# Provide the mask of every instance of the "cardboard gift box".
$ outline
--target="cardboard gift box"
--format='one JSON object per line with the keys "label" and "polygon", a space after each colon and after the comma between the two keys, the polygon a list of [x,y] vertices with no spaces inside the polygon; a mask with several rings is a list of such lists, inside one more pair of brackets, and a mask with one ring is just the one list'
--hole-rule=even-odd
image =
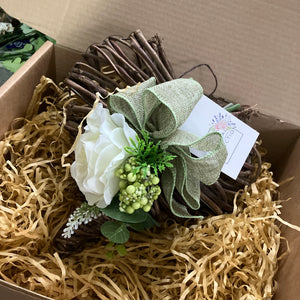
{"label": "cardboard gift box", "polygon": [[[290,223],[299,225],[300,207],[299,197],[300,155],[300,106],[297,100],[300,94],[299,77],[299,37],[298,32],[300,7],[297,1],[254,1],[242,4],[238,1],[215,2],[195,1],[174,2],[153,0],[143,3],[133,0],[124,3],[120,1],[84,1],[76,0],[71,2],[51,1],[10,1],[4,0],[1,5],[7,12],[57,40],[55,48],[49,41],[19,70],[0,88],[0,136],[4,133],[13,119],[24,115],[34,89],[42,74],[54,78],[55,72],[57,83],[62,80],[74,62],[80,57],[79,51],[84,51],[92,42],[101,42],[107,35],[116,34],[126,36],[137,28],[141,28],[148,38],[157,32],[164,38],[164,45],[170,60],[175,68],[175,73],[179,75],[191,67],[199,63],[209,63],[217,75],[219,83],[216,95],[244,104],[255,105],[263,114],[254,115],[250,124],[259,131],[265,147],[269,150],[268,159],[272,164],[276,180],[281,181],[294,175],[294,180],[281,186],[281,199],[293,198],[284,204],[282,211],[282,218]],[[300,237],[298,232],[283,226],[282,234],[289,241],[290,253],[280,262],[277,277],[279,287],[274,299],[297,299],[300,289],[297,281],[300,271],[300,257],[299,253]],[[1,299],[46,299],[46,298],[12,285],[2,280],[0,284]],[[211,75],[202,69],[191,74],[209,92],[213,85]]]}
{"label": "cardboard gift box", "polygon": [[10,125],[11,121],[15,118],[23,116],[31,99],[35,87],[39,82],[41,76],[44,75],[51,77],[53,77],[55,73],[54,56],[54,45],[50,42],[46,42],[23,66],[0,87],[0,109],[1,113],[0,124],[0,138],[6,132]]}

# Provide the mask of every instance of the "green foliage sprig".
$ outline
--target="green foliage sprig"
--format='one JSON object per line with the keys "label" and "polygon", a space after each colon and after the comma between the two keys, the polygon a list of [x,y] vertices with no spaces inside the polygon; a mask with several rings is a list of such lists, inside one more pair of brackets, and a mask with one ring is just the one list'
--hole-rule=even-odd
{"label": "green foliage sprig", "polygon": [[[121,179],[120,184],[121,203],[117,194],[111,204],[105,208],[99,208],[96,206],[90,206],[85,202],[78,208],[73,213],[69,218],[67,225],[63,232],[62,236],[66,238],[70,238],[81,224],[86,224],[90,222],[95,218],[102,214],[113,219],[104,223],[101,227],[101,233],[113,243],[116,245],[124,244],[129,238],[130,234],[128,228],[138,231],[142,231],[155,225],[160,226],[147,212],[151,209],[152,202],[156,200],[161,191],[159,185],[158,173],[164,171],[166,167],[173,167],[171,162],[176,156],[169,153],[161,149],[160,142],[154,143],[147,132],[143,131],[142,138],[137,137],[137,142],[131,139],[132,147],[125,147],[124,149],[133,156],[123,165],[124,169],[117,170],[118,175]],[[117,252],[124,253],[122,246],[116,247]],[[132,203],[127,203],[130,195],[133,195]],[[144,194],[138,189],[142,187],[146,190]],[[129,210],[127,206],[131,206],[132,204],[133,208]],[[127,184],[122,189],[123,183]],[[127,211],[122,205],[126,205]],[[151,174],[152,169],[155,175]],[[122,176],[126,176],[125,180]]]}
{"label": "green foliage sprig", "polygon": [[128,228],[138,231],[142,231],[146,229],[150,228],[155,225],[158,226],[160,225],[148,214],[141,209],[136,210],[134,213],[130,214],[123,212],[119,211],[119,200],[117,196],[115,196],[111,204],[102,210],[103,214],[113,219],[113,220],[105,222],[101,227],[101,233],[112,242],[117,244],[121,244],[125,243],[129,239],[130,233]]}
{"label": "green foliage sprig", "polygon": [[158,226],[160,225],[147,213],[141,209],[136,210],[132,215],[124,212],[120,212],[119,207],[119,201],[118,196],[115,196],[110,205],[105,208],[100,208],[95,205],[91,206],[86,202],[83,202],[81,206],[76,209],[70,216],[66,225],[66,227],[63,231],[62,236],[65,238],[70,238],[81,224],[87,224],[99,216],[104,215],[113,219],[105,222],[100,229],[101,233],[113,243],[118,244],[123,244],[129,239],[130,233],[128,228],[138,231],[142,231],[155,225]]}
{"label": "green foliage sprig", "polygon": [[142,138],[137,136],[137,144],[132,138],[130,140],[133,146],[132,147],[128,146],[124,148],[126,152],[136,157],[136,160],[138,165],[133,171],[134,174],[138,173],[141,169],[144,177],[147,175],[147,169],[149,165],[153,170],[155,175],[157,176],[159,171],[160,172],[164,171],[166,167],[173,167],[173,164],[169,161],[172,161],[176,156],[169,153],[161,149],[160,145],[161,141],[156,143],[149,137],[149,133],[142,131]]}
{"label": "green foliage sprig", "polygon": [[124,245],[125,244],[116,244],[112,242],[109,242],[106,246],[106,247],[108,250],[108,252],[106,252],[106,256],[108,259],[112,259],[114,258],[116,253],[120,255],[121,256],[125,256],[127,253],[127,251]]}

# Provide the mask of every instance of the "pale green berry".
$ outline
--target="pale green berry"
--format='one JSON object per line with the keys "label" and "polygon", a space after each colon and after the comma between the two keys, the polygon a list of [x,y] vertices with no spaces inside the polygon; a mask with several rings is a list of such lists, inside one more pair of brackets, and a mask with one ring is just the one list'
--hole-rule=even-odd
{"label": "pale green berry", "polygon": [[126,211],[128,214],[132,214],[134,212],[134,208],[130,206],[129,205],[126,209]]}
{"label": "pale green berry", "polygon": [[143,207],[144,206],[148,203],[148,199],[146,197],[142,197],[140,201],[140,203]]}
{"label": "pale green berry", "polygon": [[128,163],[126,163],[124,167],[125,171],[127,171],[128,172],[132,170],[130,169],[132,169],[130,164]]}
{"label": "pale green berry", "polygon": [[160,181],[158,177],[156,176],[155,176],[151,179],[153,180],[151,180],[153,185],[157,185],[159,182]]}
{"label": "pale green berry", "polygon": [[142,207],[144,208],[143,209],[145,212],[149,212],[151,208],[151,205],[146,205]]}
{"label": "pale green berry", "polygon": [[136,161],[134,157],[132,157],[129,159],[129,164],[130,162],[131,166],[135,165]]}
{"label": "pale green berry", "polygon": [[121,173],[122,175],[124,171],[122,170],[124,169],[119,168],[121,169],[117,169],[115,172],[115,175],[118,177],[120,177]]}
{"label": "pale green berry", "polygon": [[136,189],[133,185],[129,185],[128,187],[127,185],[126,192],[131,195],[132,194],[134,193]]}
{"label": "pale green berry", "polygon": [[140,203],[138,202],[134,202],[132,205],[132,207],[136,210],[140,208]]}
{"label": "pale green berry", "polygon": [[125,180],[121,180],[119,183],[119,188],[121,189],[125,189],[127,185],[127,181]]}
{"label": "pale green berry", "polygon": [[127,180],[130,182],[135,182],[137,177],[136,176],[135,174],[131,173],[130,172],[127,176]]}
{"label": "pale green berry", "polygon": [[149,166],[148,164],[147,169],[146,175],[149,176],[151,175],[150,168],[150,164]]}

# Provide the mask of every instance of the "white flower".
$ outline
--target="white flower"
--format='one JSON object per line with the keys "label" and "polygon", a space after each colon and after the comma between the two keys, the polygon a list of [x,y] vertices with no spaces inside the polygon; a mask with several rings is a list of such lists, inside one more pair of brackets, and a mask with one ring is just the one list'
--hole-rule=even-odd
{"label": "white flower", "polygon": [[75,179],[80,190],[84,194],[89,205],[96,205],[102,209],[111,203],[112,199],[119,190],[119,179],[115,175],[116,170],[129,155],[124,149],[125,146],[131,146],[129,137],[136,141],[136,132],[126,123],[125,118],[122,114],[116,113],[110,115],[109,110],[104,108],[102,104],[98,104],[93,112],[88,116],[85,131],[80,137],[75,147],[75,160],[71,167],[71,176]]}

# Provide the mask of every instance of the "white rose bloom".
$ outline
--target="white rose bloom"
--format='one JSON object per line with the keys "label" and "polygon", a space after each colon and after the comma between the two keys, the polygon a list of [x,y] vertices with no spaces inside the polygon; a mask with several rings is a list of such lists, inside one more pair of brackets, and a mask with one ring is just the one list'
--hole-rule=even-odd
{"label": "white rose bloom", "polygon": [[98,104],[93,112],[88,116],[85,131],[80,137],[75,147],[75,160],[71,167],[71,176],[75,179],[80,190],[84,194],[89,205],[96,205],[101,208],[108,206],[111,202],[113,198],[119,190],[119,179],[115,175],[116,170],[129,155],[123,148],[131,145],[129,137],[136,141],[136,132],[126,123],[125,118],[122,114],[116,113],[110,115],[109,110],[104,108],[102,104]]}

